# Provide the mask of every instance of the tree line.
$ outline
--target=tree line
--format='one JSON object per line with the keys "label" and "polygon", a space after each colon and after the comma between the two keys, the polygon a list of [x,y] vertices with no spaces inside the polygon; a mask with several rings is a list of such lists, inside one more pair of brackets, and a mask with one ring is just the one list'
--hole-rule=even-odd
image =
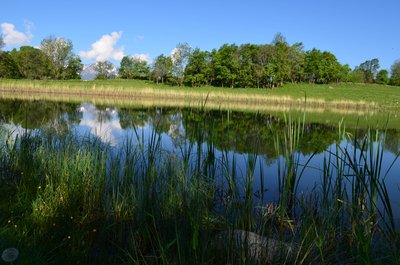
{"label": "tree line", "polygon": [[73,51],[73,45],[70,40],[63,38],[57,38],[53,36],[49,36],[41,41],[39,48],[28,46],[23,46],[18,49],[20,50],[14,49],[8,52],[1,50],[4,45],[3,39],[0,37],[0,78],[19,79],[19,78],[30,79],[54,79],[58,80],[67,79],[80,79],[80,75],[83,68],[83,65],[79,56],[75,55]]}
{"label": "tree line", "polygon": [[[152,80],[157,83],[192,86],[238,87],[247,88],[251,87],[264,88],[271,88],[281,86],[285,83],[297,83],[301,82],[323,84],[343,82],[388,84],[400,86],[400,60],[395,61],[390,70],[380,69],[379,60],[375,58],[364,62],[352,69],[346,64],[342,65],[331,52],[318,50],[314,48],[306,52],[302,43],[295,43],[290,45],[282,34],[278,33],[270,44],[259,45],[253,44],[224,44],[220,48],[209,51],[204,51],[198,48],[193,49],[186,43],[179,43],[173,51],[170,56],[162,54],[156,57],[151,65],[146,61],[137,57],[124,56],[121,60],[117,75],[114,74],[115,66],[109,61],[98,62],[92,66],[97,79],[119,78],[124,79],[139,79]],[[24,46],[19,49],[0,53],[0,78],[55,79],[79,79],[83,66],[79,57],[73,53],[73,46],[71,41],[63,38],[56,38],[51,36],[42,41],[39,48]],[[5,44],[0,37],[0,48]]]}

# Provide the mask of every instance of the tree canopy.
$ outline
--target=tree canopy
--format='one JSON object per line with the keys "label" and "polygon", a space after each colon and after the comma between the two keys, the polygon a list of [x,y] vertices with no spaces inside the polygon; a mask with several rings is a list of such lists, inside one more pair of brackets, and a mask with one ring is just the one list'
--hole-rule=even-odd
{"label": "tree canopy", "polygon": [[[178,43],[169,56],[162,54],[156,57],[151,65],[147,61],[135,56],[124,56],[120,62],[117,77],[123,79],[151,79],[158,83],[192,86],[238,87],[245,88],[255,87],[260,88],[272,88],[281,86],[287,83],[296,83],[303,82],[321,84],[344,82],[390,84],[400,86],[400,60],[395,61],[390,70],[390,79],[388,70],[380,69],[379,58],[367,60],[352,69],[346,64],[342,65],[333,53],[317,49],[305,50],[301,41],[290,45],[283,34],[277,32],[270,44],[225,44],[210,51],[204,51],[199,48],[193,48],[188,43]],[[83,68],[82,60],[74,54],[72,42],[66,38],[50,36],[42,40],[39,49],[28,46],[23,46],[10,52],[5,51],[1,52],[4,42],[0,34],[0,78],[55,79],[79,79]],[[103,61],[92,65],[97,74],[96,79],[107,79],[116,76],[111,74],[116,69],[110,61]]]}
{"label": "tree canopy", "polygon": [[73,49],[72,42],[68,40],[61,38],[56,38],[51,36],[42,40],[40,45],[40,49],[48,56],[52,63],[53,73],[55,79],[63,79],[63,73],[67,66],[67,62],[69,58],[73,56],[72,49]]}
{"label": "tree canopy", "polygon": [[42,50],[38,49],[28,46],[21,46],[19,51],[15,50],[11,51],[11,55],[17,65],[22,77],[29,79],[52,79],[52,64],[50,59]]}
{"label": "tree canopy", "polygon": [[391,67],[391,71],[390,84],[398,86],[400,86],[400,58],[398,61],[397,59]]}
{"label": "tree canopy", "polygon": [[383,69],[379,71],[376,76],[376,83],[381,84],[387,85],[389,82],[389,72],[387,70]]}
{"label": "tree canopy", "polygon": [[365,61],[358,66],[358,69],[361,70],[364,76],[364,82],[367,83],[373,83],[378,70],[380,68],[379,61],[376,57],[375,59]]}
{"label": "tree canopy", "polygon": [[120,68],[118,69],[119,77],[123,79],[144,79],[148,78],[150,72],[150,68],[147,63],[147,61],[134,57],[124,56],[121,61],[120,64]]}
{"label": "tree canopy", "polygon": [[153,75],[156,82],[159,83],[159,82],[164,83],[171,74],[172,65],[172,61],[171,58],[161,54],[156,58],[154,63],[153,66]]}
{"label": "tree canopy", "polygon": [[97,73],[95,79],[108,79],[110,78],[112,74],[111,75],[112,70],[113,72],[114,66],[111,62],[107,61],[100,61],[96,63],[93,68],[96,72]]}
{"label": "tree canopy", "polygon": [[[18,49],[20,50],[14,49],[10,52],[1,52],[0,71],[0,78],[15,78],[38,79],[80,79],[80,74],[83,68],[83,65],[79,57],[73,53],[73,46],[71,41],[63,38],[56,38],[51,36],[43,39],[39,49],[29,46],[23,46]],[[3,39],[0,36],[0,45]]]}

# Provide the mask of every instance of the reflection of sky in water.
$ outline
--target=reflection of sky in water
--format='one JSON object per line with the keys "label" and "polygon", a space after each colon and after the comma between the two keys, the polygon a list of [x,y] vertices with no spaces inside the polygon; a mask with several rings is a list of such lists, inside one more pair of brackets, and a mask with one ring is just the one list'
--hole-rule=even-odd
{"label": "reflection of sky in water", "polygon": [[[106,108],[102,110],[97,109],[93,104],[82,103],[78,110],[83,114],[79,124],[74,128],[74,132],[81,136],[85,136],[89,135],[97,137],[105,143],[109,143],[110,145],[118,148],[123,146],[128,138],[136,141],[139,136],[143,142],[146,143],[153,130],[152,126],[148,123],[143,126],[138,126],[135,128],[129,128],[123,129],[120,122],[117,110],[113,108]],[[169,135],[174,135],[176,128],[171,128],[168,134],[163,133],[162,136],[164,149],[171,150],[172,146],[173,146],[172,139]],[[180,127],[178,130],[182,130]]]}
{"label": "reflection of sky in water", "polygon": [[104,110],[98,110],[95,106],[91,104],[84,103],[80,106],[79,110],[82,114],[82,118],[79,124],[76,128],[76,132],[80,135],[86,135],[91,134],[99,138],[104,142],[116,146],[126,136],[126,132],[122,129],[119,121],[118,114],[116,110],[107,108]]}

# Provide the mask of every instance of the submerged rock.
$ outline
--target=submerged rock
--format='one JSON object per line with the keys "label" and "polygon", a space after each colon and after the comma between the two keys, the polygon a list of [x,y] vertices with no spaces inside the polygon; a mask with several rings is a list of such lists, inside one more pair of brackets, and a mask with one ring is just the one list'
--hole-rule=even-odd
{"label": "submerged rock", "polygon": [[2,253],[1,257],[3,261],[8,263],[13,262],[18,258],[19,254],[19,253],[18,249],[14,248],[6,248]]}
{"label": "submerged rock", "polygon": [[272,238],[268,238],[257,234],[256,233],[243,230],[236,230],[230,231],[224,231],[218,234],[216,238],[216,242],[219,248],[227,247],[235,251],[239,258],[249,259],[254,261],[258,263],[261,262],[269,262],[278,255],[283,255],[285,256],[293,254],[293,244],[291,244],[278,240]]}

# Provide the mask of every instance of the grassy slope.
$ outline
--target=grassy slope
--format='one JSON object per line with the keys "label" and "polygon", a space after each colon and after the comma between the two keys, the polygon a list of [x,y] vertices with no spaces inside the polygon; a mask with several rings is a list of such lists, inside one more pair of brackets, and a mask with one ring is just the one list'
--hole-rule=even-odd
{"label": "grassy slope", "polygon": [[395,108],[400,107],[400,88],[396,87],[379,85],[351,84],[313,85],[309,84],[288,84],[281,88],[275,89],[256,89],[252,88],[240,89],[205,87],[194,88],[190,87],[182,87],[159,85],[147,81],[131,80],[115,80],[93,81],[42,81],[20,80],[0,80],[0,89],[7,89],[11,88],[29,90],[44,90],[53,92],[67,90],[73,92],[95,92],[134,93],[141,90],[161,90],[165,92],[174,92],[179,95],[190,93],[199,93],[203,94],[212,93],[224,94],[226,96],[237,96],[248,97],[257,96],[262,97],[266,96],[275,97],[289,97],[293,99],[303,99],[306,94],[308,99],[323,99],[327,101],[348,101],[357,102],[361,101],[377,103],[380,107]]}

